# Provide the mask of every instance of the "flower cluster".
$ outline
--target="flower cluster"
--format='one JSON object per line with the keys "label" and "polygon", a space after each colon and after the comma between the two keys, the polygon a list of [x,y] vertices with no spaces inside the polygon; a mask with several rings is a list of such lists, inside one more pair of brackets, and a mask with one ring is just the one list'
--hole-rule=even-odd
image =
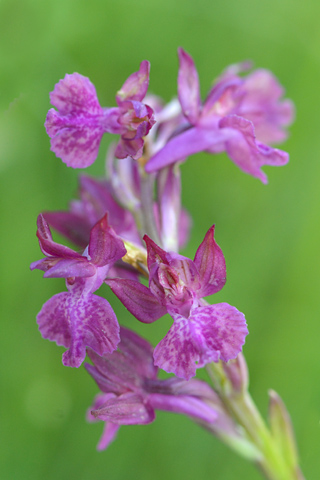
{"label": "flower cluster", "polygon": [[[31,264],[31,269],[42,269],[46,278],[58,277],[65,279],[67,290],[54,296],[45,303],[36,319],[43,337],[65,347],[63,365],[79,368],[87,354],[93,364],[86,364],[86,369],[95,380],[101,391],[88,415],[89,420],[102,420],[107,423],[98,449],[105,448],[114,437],[120,425],[149,423],[155,419],[155,408],[185,414],[206,426],[227,433],[233,424],[213,389],[207,384],[195,379],[196,369],[215,362],[237,362],[248,332],[244,315],[228,303],[208,304],[204,298],[222,290],[226,280],[226,269],[224,256],[214,237],[214,225],[209,229],[192,260],[178,253],[188,240],[191,222],[190,216],[181,205],[180,163],[192,154],[203,151],[215,154],[225,151],[241,170],[266,182],[263,165],[283,166],[288,160],[287,153],[265,144],[281,141],[286,137],[285,127],[293,120],[293,107],[290,101],[281,99],[283,90],[271,73],[265,70],[256,70],[246,76],[241,76],[250,66],[246,63],[230,67],[217,79],[204,102],[200,99],[198,74],[191,56],[179,48],[178,98],[165,105],[158,97],[147,94],[150,68],[148,61],[141,62],[139,70],[130,75],[116,95],[117,107],[100,107],[95,88],[89,79],[77,73],[68,75],[58,82],[50,96],[54,109],[49,110],[45,125],[54,152],[67,166],[84,169],[97,159],[101,137],[106,133],[121,135],[117,143],[110,146],[107,158],[105,178],[95,179],[83,174],[80,178],[79,199],[71,201],[69,211],[45,212],[39,216],[37,235],[44,258]],[[119,326],[116,315],[108,301],[95,293],[103,284],[107,284],[131,314],[142,323],[149,324],[169,313],[174,324],[153,350],[148,342],[133,332]],[[74,244],[77,251],[53,241],[49,225]],[[175,376],[164,381],[157,378],[158,367]],[[224,370],[234,376],[238,370],[230,366]],[[232,435],[238,435],[232,426]]]}

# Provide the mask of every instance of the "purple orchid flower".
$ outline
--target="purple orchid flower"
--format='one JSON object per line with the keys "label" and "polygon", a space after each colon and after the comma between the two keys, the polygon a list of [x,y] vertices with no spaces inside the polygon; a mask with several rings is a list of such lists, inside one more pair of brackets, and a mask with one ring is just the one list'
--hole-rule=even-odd
{"label": "purple orchid flower", "polygon": [[182,110],[187,122],[166,144],[163,148],[152,157],[146,166],[146,171],[150,173],[178,161],[182,161],[189,155],[203,151],[214,153],[226,151],[229,156],[242,170],[266,183],[268,177],[260,170],[263,165],[281,166],[287,163],[289,158],[286,152],[266,146],[262,141],[275,142],[283,140],[286,136],[283,128],[290,124],[293,118],[294,112],[292,103],[288,100],[280,101],[283,90],[271,73],[265,70],[257,70],[246,78],[241,78],[235,74],[236,69],[229,69],[212,88],[205,102],[201,105],[198,74],[191,56],[180,48],[178,52],[180,64],[178,79],[178,95]]}
{"label": "purple orchid flower", "polygon": [[50,96],[51,104],[58,109],[50,109],[45,122],[46,131],[51,139],[51,150],[69,166],[76,168],[85,168],[92,164],[97,157],[102,136],[106,132],[122,135],[115,154],[121,158],[130,155],[138,159],[142,154],[144,141],[142,137],[146,136],[154,123],[153,112],[149,106],[141,103],[148,89],[150,64],[146,61],[142,61],[138,72],[133,73],[126,81],[116,96],[118,107],[108,108],[102,108],[99,103],[94,85],[85,77],[77,73],[70,74],[58,82]]}
{"label": "purple orchid flower", "polygon": [[116,352],[101,357],[88,348],[88,354],[94,365],[85,364],[85,368],[94,379],[103,393],[97,396],[93,406],[88,413],[89,421],[102,420],[106,422],[105,429],[98,445],[98,450],[105,449],[114,438],[121,425],[144,424],[151,423],[155,418],[155,409],[183,414],[197,420],[211,424],[218,418],[214,406],[218,395],[205,383],[199,380],[193,379],[188,382],[175,378],[161,380],[157,378],[158,369],[153,364],[152,347],[146,340],[129,330],[121,327],[121,341]]}
{"label": "purple orchid flower", "polygon": [[107,283],[129,311],[139,320],[145,323],[151,323],[167,313],[172,316],[174,323],[165,337],[156,347],[154,353],[155,364],[167,372],[171,372],[187,380],[196,374],[196,369],[210,362],[225,361],[236,358],[241,350],[248,332],[244,315],[235,308],[226,303],[207,305],[201,298],[218,292],[224,286],[226,277],[225,259],[221,250],[214,240],[214,226],[209,229],[196,253],[194,261],[175,253],[167,253],[154,243],[149,237],[145,236],[148,254],[149,288],[137,282],[124,279],[107,279]]}
{"label": "purple orchid flower", "polygon": [[44,304],[37,317],[39,329],[43,337],[69,349],[63,354],[63,364],[67,366],[79,367],[85,358],[87,345],[99,354],[110,353],[117,348],[119,341],[119,327],[116,316],[107,300],[92,294],[103,284],[110,266],[127,253],[123,243],[108,224],[107,214],[92,228],[88,247],[82,255],[69,248],[59,244],[53,241],[49,227],[43,216],[39,214],[37,234],[42,252],[46,257],[31,264],[31,269],[39,269],[44,271],[44,277],[49,278],[55,277],[66,278],[66,284],[68,291],[55,295]]}

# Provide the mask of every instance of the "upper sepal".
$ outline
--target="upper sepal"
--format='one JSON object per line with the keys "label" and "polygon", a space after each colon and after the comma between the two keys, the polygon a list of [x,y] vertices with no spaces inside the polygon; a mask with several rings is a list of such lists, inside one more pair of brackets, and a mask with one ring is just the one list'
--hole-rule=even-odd
{"label": "upper sepal", "polygon": [[150,63],[145,60],[141,62],[140,67],[138,71],[130,75],[121,88],[117,93],[116,99],[119,106],[121,106],[123,102],[130,100],[133,101],[137,101],[141,102],[146,95],[149,83]]}
{"label": "upper sepal", "polygon": [[192,57],[180,47],[178,50],[179,63],[178,84],[178,97],[184,114],[191,124],[195,124],[197,121],[199,116],[201,104],[198,74]]}
{"label": "upper sepal", "polygon": [[198,293],[199,296],[204,297],[215,293],[221,290],[226,281],[226,268],[224,256],[221,249],[214,240],[214,230],[215,226],[213,225],[207,232],[203,241],[198,248],[194,259],[194,263],[198,270],[200,279],[201,287]]}

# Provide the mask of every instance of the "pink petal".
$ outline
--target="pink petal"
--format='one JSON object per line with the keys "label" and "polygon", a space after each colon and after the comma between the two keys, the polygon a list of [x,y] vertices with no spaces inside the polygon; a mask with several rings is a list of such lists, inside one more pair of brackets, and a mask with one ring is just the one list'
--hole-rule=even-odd
{"label": "pink petal", "polygon": [[204,297],[208,295],[211,295],[219,291],[224,286],[226,279],[226,269],[224,256],[221,249],[214,240],[214,225],[207,232],[203,241],[200,245],[196,252],[194,262],[198,270],[200,277],[201,287],[198,293],[199,297]]}
{"label": "pink petal", "polygon": [[199,87],[199,81],[198,74],[193,61],[192,57],[181,48],[179,48],[178,51],[179,60],[180,64],[178,76],[178,97],[184,114],[191,124],[195,125],[199,116],[201,103]]}

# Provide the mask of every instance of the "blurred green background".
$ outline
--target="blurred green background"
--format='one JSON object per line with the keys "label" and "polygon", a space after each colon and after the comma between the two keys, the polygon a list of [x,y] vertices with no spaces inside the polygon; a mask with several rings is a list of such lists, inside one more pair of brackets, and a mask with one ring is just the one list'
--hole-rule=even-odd
{"label": "blurred green background", "polygon": [[[62,480],[175,479],[253,480],[261,477],[254,467],[236,456],[188,419],[160,412],[155,423],[147,426],[122,427],[116,440],[106,452],[98,453],[95,449],[103,424],[86,424],[85,413],[98,389],[83,368],[76,370],[64,368],[61,363],[62,348],[41,339],[34,318],[46,299],[65,288],[62,279],[43,280],[40,272],[29,272],[29,263],[42,257],[35,236],[36,217],[41,210],[64,209],[76,192],[77,172],[68,168],[51,153],[43,124],[49,105],[48,93],[65,73],[79,72],[89,77],[95,85],[102,105],[113,106],[115,93],[129,74],[137,70],[141,60],[148,59],[152,64],[150,90],[169,101],[176,93],[177,47],[182,46],[193,56],[199,71],[203,96],[213,80],[226,65],[251,58],[257,67],[269,68],[276,74],[297,106],[297,118],[288,141],[281,148],[290,152],[290,165],[280,168],[264,168],[270,178],[267,186],[243,173],[225,156],[196,155],[182,166],[184,204],[194,218],[191,240],[185,254],[192,256],[210,225],[216,223],[216,237],[225,254],[228,274],[227,286],[211,301],[227,301],[246,314],[250,332],[244,350],[250,368],[251,392],[262,412],[267,412],[267,390],[272,387],[281,395],[290,411],[298,440],[302,468],[307,478],[319,478],[320,416],[319,302],[320,270],[319,184],[320,180],[319,105],[320,51],[319,2],[291,0],[215,0],[164,0],[160,1],[62,0],[1,0],[0,5],[0,94],[1,252],[1,314],[2,320],[1,357],[1,422],[0,475],[3,480]],[[105,288],[105,292],[115,305],[121,322],[138,330],[155,343],[160,340],[168,327],[167,319],[147,327],[131,319]],[[105,151],[109,140],[104,138],[98,160],[88,173],[102,174]]]}

